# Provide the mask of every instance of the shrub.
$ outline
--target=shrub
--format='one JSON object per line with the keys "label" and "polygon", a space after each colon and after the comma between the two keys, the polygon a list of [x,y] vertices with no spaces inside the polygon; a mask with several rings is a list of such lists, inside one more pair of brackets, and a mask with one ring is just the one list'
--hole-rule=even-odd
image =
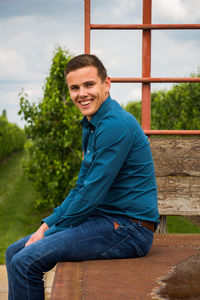
{"label": "shrub", "polygon": [[9,122],[8,121],[6,117],[5,110],[2,116],[0,116],[0,161],[7,157],[8,156],[12,153],[24,149],[24,146],[26,138],[24,131],[16,125]]}
{"label": "shrub", "polygon": [[43,99],[39,101],[38,105],[32,104],[28,101],[27,96],[23,91],[20,94],[20,110],[19,114],[23,114],[24,119],[28,122],[25,129],[28,139],[26,146],[29,151],[30,159],[26,165],[26,169],[28,176],[34,183],[36,190],[40,192],[42,198],[37,200],[36,206],[41,208],[46,207],[51,208],[63,201],[69,191],[74,187],[78,172],[80,168],[81,156],[81,128],[80,124],[81,116],[79,112],[70,99],[68,89],[65,82],[64,72],[67,62],[72,58],[67,50],[59,48],[55,51],[49,76],[46,78]]}

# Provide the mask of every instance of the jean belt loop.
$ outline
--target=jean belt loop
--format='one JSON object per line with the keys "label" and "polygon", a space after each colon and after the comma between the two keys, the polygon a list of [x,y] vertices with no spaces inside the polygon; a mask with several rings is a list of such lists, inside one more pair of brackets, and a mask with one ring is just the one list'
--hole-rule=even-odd
{"label": "jean belt loop", "polygon": [[141,221],[138,219],[137,221],[139,222],[137,224],[140,226],[142,226]]}

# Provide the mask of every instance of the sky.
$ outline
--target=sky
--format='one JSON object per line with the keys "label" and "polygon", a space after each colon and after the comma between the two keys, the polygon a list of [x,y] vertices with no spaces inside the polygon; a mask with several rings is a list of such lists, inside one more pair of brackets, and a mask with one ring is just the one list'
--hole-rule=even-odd
{"label": "sky", "polygon": [[[24,122],[18,114],[19,108],[19,94],[22,89],[27,93],[30,102],[36,102],[43,97],[43,88],[50,69],[54,51],[59,46],[69,50],[74,56],[84,52],[84,0],[0,0],[0,115],[5,108],[8,120],[23,128]],[[200,67],[200,30],[178,30],[174,31],[166,30],[154,30],[152,36],[151,77],[189,77],[192,72],[197,72],[197,68]],[[142,32],[133,30],[123,31],[102,31],[91,31],[91,53],[98,55],[103,62],[107,69],[109,76],[114,77],[141,77],[142,64],[141,60],[142,40]],[[91,0],[91,23],[101,23],[142,24],[142,0]],[[200,0],[152,0],[152,24],[181,24],[192,23],[200,24]],[[124,84],[112,83],[111,96],[121,104],[125,105],[131,101],[141,100],[141,84],[128,83]],[[170,84],[152,84],[152,90],[170,88]]]}

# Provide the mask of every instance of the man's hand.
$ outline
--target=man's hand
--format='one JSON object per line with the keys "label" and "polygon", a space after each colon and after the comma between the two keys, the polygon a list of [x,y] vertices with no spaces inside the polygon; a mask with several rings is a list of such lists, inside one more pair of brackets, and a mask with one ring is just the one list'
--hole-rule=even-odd
{"label": "man's hand", "polygon": [[43,238],[44,238],[44,232],[48,229],[49,229],[48,225],[45,223],[44,222],[34,234],[33,234],[25,245],[25,247],[28,246],[33,243]]}

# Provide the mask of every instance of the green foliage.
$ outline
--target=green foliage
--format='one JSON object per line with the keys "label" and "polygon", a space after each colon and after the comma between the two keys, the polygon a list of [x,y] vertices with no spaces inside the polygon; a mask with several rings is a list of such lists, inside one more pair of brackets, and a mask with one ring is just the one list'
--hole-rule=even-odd
{"label": "green foliage", "polygon": [[36,205],[40,207],[53,207],[63,201],[67,194],[74,186],[80,166],[81,156],[81,130],[80,123],[81,115],[70,99],[68,89],[65,82],[64,71],[67,63],[71,58],[67,50],[63,50],[59,48],[55,51],[49,76],[46,79],[43,99],[39,101],[39,105],[32,104],[28,101],[27,96],[23,91],[20,94],[20,110],[19,114],[23,114],[24,118],[28,123],[25,129],[27,136],[29,139],[26,146],[29,151],[30,158],[26,166],[28,176],[34,183],[36,190],[40,192],[42,199],[38,199]]}
{"label": "green foliage", "polygon": [[25,142],[26,138],[25,135],[24,130],[20,129],[17,125],[8,122],[6,115],[6,111],[4,109],[2,116],[0,116],[0,161],[5,158],[12,153],[16,151],[22,150],[24,147]]}
{"label": "green foliage", "polygon": [[34,189],[31,182],[27,178],[25,175],[23,165],[28,159],[28,155],[27,151],[20,151],[11,156],[5,161],[0,166],[0,264],[5,263],[5,252],[7,248],[10,244],[23,237],[37,230],[38,227],[40,226],[41,220],[46,214],[43,212],[37,211],[34,207],[34,201],[37,199],[38,195]]}
{"label": "green foliage", "polygon": [[133,115],[134,115],[138,122],[141,124],[141,102],[130,102],[123,108],[125,109]]}
{"label": "green foliage", "polygon": [[[151,95],[151,125],[152,129],[171,129],[175,130],[200,129],[200,83],[182,83],[174,85],[171,89],[167,90],[161,90],[157,92],[153,92]],[[126,105],[126,110],[132,113],[136,117],[139,122],[141,122],[141,102],[131,102]],[[200,71],[196,74],[192,74],[191,76],[200,77]]]}

